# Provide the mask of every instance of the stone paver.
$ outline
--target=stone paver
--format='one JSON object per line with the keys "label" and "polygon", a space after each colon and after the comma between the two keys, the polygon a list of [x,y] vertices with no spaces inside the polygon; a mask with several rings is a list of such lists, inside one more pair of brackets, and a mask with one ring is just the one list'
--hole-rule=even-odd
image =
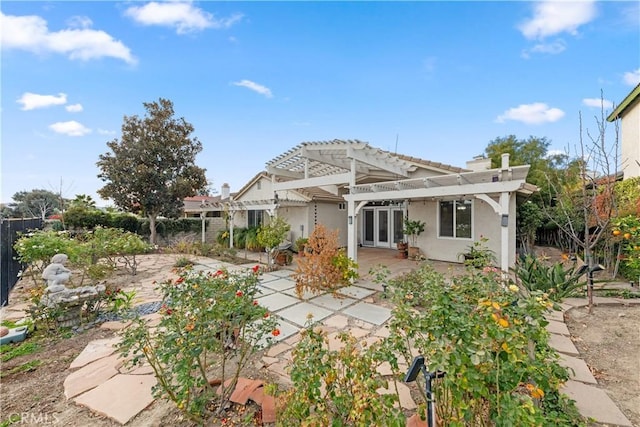
{"label": "stone paver", "polygon": [[631,423],[614,403],[605,391],[594,386],[575,381],[569,380],[562,388],[562,392],[575,401],[579,412],[584,416],[592,418],[600,423],[619,426],[629,427],[633,427]]}
{"label": "stone paver", "polygon": [[389,319],[391,315],[391,310],[384,307],[362,302],[356,304],[346,308],[343,312],[348,315],[372,324],[381,325]]}
{"label": "stone paver", "polygon": [[71,364],[69,369],[74,369],[82,367],[94,361],[112,355],[116,350],[114,345],[121,341],[119,337],[113,337],[115,338],[102,339],[90,342]]}
{"label": "stone paver", "polygon": [[277,313],[277,315],[303,328],[310,320],[314,322],[320,321],[334,313],[332,311],[314,304],[303,302],[304,303],[299,303],[282,310]]}
{"label": "stone paver", "polygon": [[375,291],[370,289],[366,289],[362,287],[356,286],[347,286],[349,287],[340,288],[337,292],[342,295],[343,295],[357,299],[362,299],[369,296],[375,294]]}
{"label": "stone paver", "polygon": [[549,336],[549,345],[553,348],[560,353],[562,353],[573,356],[579,356],[579,353],[575,346],[569,337],[562,335],[551,333]]}
{"label": "stone paver", "polygon": [[569,369],[570,377],[572,380],[579,381],[584,383],[593,384],[597,384],[596,380],[593,376],[586,363],[581,359],[564,354],[560,353],[560,365],[565,367]]}
{"label": "stone paver", "polygon": [[82,367],[70,374],[65,380],[63,384],[65,397],[68,399],[72,398],[101,384],[118,374],[118,367],[123,363],[118,354],[113,355],[97,360]]}
{"label": "stone paver", "polygon": [[325,295],[318,296],[310,300],[312,303],[326,308],[332,310],[337,311],[354,304],[358,301],[353,298],[345,297],[341,297],[335,296],[331,294],[323,294]]}
{"label": "stone paver", "polygon": [[288,289],[291,289],[295,287],[295,283],[288,279],[284,278],[280,278],[273,281],[269,281],[261,283],[262,286],[266,287],[275,291],[284,291]]}
{"label": "stone paver", "polygon": [[80,405],[88,408],[93,411],[108,417],[124,425],[139,413],[151,404],[154,400],[151,389],[156,383],[155,377],[151,375],[123,375],[119,374],[93,389],[75,398],[75,402]]}
{"label": "stone paver", "polygon": [[257,298],[257,300],[261,306],[265,307],[271,311],[275,312],[284,308],[295,304],[301,302],[298,299],[281,293],[276,293],[269,295]]}
{"label": "stone paver", "polygon": [[411,395],[410,389],[405,383],[396,381],[390,381],[388,388],[384,389],[379,389],[376,391],[380,394],[395,394],[397,389],[399,397],[399,404],[401,408],[408,410],[413,410],[417,408],[417,406]]}
{"label": "stone paver", "polygon": [[567,336],[570,336],[570,333],[565,323],[563,322],[559,322],[554,320],[550,320],[548,325],[546,327],[547,331],[551,333]]}

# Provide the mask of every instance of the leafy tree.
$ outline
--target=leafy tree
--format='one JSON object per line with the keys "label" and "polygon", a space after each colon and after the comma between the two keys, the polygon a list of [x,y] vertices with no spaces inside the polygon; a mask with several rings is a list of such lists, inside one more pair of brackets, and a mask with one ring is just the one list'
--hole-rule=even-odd
{"label": "leafy tree", "polygon": [[70,203],[70,207],[79,207],[88,209],[92,209],[96,208],[96,203],[90,195],[78,194]]}
{"label": "leafy tree", "polygon": [[35,189],[30,191],[22,191],[15,193],[12,197],[16,203],[15,207],[15,211],[20,213],[23,216],[39,217],[44,220],[49,215],[62,208],[60,199],[58,195],[50,191],[41,189]]}
{"label": "leafy tree", "polygon": [[158,216],[177,217],[182,209],[184,198],[195,195],[199,190],[207,185],[205,170],[195,165],[195,157],[202,149],[202,145],[198,139],[190,136],[194,130],[193,126],[183,118],[174,118],[173,102],[160,98],[158,102],[143,103],[148,114],[142,119],[136,115],[124,117],[121,140],[115,139],[106,144],[112,151],[101,155],[97,164],[101,171],[98,177],[108,183],[97,192],[105,199],[111,198],[115,205],[128,212],[140,212],[149,219],[151,232],[150,241],[153,245],[156,240],[156,220]]}
{"label": "leafy tree", "polygon": [[491,159],[492,167],[496,168],[501,166],[501,156],[504,152],[510,154],[509,162],[511,166],[524,165],[531,165],[527,180],[540,188],[542,194],[548,193],[549,189],[547,178],[550,172],[554,171],[565,164],[568,158],[567,154],[550,154],[548,150],[551,141],[544,137],[541,138],[532,136],[526,139],[519,139],[514,135],[510,135],[506,137],[499,137],[490,142],[485,151],[486,155]]}

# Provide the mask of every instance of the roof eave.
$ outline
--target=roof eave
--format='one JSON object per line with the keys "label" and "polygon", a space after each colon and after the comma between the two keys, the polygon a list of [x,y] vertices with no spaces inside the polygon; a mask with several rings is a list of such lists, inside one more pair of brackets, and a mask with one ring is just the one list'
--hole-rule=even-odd
{"label": "roof eave", "polygon": [[612,122],[617,119],[621,117],[629,107],[633,104],[635,100],[639,98],[640,94],[640,82],[625,98],[612,112],[607,118],[607,121]]}

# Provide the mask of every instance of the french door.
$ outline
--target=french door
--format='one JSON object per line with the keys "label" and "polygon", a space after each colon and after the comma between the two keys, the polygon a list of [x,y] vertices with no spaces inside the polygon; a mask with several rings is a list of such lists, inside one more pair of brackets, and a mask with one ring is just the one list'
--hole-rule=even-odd
{"label": "french door", "polygon": [[403,222],[404,214],[402,208],[384,206],[382,207],[363,208],[362,213],[362,241],[364,246],[384,247],[389,248],[394,247],[395,243],[403,239]]}

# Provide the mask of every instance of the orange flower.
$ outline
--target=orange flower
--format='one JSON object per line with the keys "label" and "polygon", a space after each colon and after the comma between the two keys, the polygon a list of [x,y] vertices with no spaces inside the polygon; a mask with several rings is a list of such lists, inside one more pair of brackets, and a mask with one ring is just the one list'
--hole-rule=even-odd
{"label": "orange flower", "polygon": [[504,318],[500,318],[498,321],[498,323],[501,327],[505,328],[509,326],[509,322],[505,319]]}
{"label": "orange flower", "polygon": [[176,279],[175,283],[178,284],[182,283],[184,281],[184,277],[180,276],[180,277]]}
{"label": "orange flower", "polygon": [[276,328],[277,329],[275,329],[271,332],[274,337],[275,337],[279,336],[281,332],[280,331],[280,330]]}
{"label": "orange flower", "polygon": [[189,332],[193,330],[195,326],[195,324],[193,323],[188,323],[185,328],[186,331]]}

